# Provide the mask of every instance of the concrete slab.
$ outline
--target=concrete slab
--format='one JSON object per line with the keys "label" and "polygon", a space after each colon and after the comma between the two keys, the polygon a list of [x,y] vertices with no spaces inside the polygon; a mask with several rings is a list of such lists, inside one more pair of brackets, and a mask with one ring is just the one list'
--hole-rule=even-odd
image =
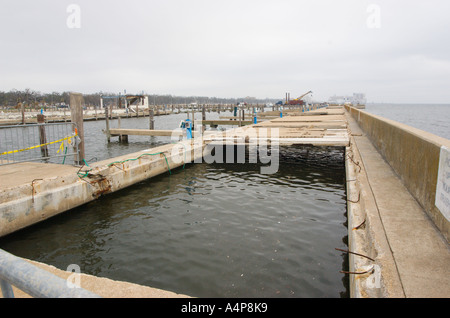
{"label": "concrete slab", "polygon": [[13,188],[25,184],[31,185],[31,181],[39,179],[45,176],[45,178],[54,178],[68,174],[71,174],[75,176],[79,168],[70,165],[50,164],[35,162],[26,162],[9,165],[4,165],[0,166],[0,191],[10,188]]}

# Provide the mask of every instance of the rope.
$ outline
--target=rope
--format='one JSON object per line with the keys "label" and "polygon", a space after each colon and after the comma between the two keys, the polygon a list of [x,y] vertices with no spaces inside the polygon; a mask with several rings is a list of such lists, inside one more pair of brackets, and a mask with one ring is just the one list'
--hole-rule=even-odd
{"label": "rope", "polygon": [[109,167],[115,164],[121,164],[130,161],[134,161],[139,160],[142,156],[146,156],[161,155],[161,154],[164,156],[168,169],[170,175],[171,173],[170,167],[166,156],[163,152],[159,152],[157,153],[146,153],[142,154],[136,158],[127,159],[122,161],[116,161],[109,164],[108,163],[108,167]]}
{"label": "rope", "polygon": [[86,177],[92,169],[86,170],[88,171],[83,171],[81,175],[80,172],[80,171],[84,166],[85,165],[89,167],[89,166],[85,159],[83,159],[84,165],[81,167],[77,173],[78,177],[81,178],[81,179]]}

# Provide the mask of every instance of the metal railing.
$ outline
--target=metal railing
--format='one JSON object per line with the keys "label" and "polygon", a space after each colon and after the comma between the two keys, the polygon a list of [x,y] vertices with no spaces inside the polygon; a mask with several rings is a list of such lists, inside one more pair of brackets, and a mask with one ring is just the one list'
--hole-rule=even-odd
{"label": "metal railing", "polygon": [[34,161],[41,161],[49,163],[56,163],[63,164],[67,162],[73,163],[74,158],[78,158],[79,151],[76,133],[76,127],[74,123],[66,122],[68,123],[46,123],[22,125],[10,126],[0,126],[0,165],[12,164],[21,162]]}
{"label": "metal railing", "polygon": [[0,249],[0,287],[4,298],[13,298],[14,296],[12,285],[29,295],[36,298],[100,298],[100,296],[80,287],[70,286],[66,280],[55,275],[5,251]]}

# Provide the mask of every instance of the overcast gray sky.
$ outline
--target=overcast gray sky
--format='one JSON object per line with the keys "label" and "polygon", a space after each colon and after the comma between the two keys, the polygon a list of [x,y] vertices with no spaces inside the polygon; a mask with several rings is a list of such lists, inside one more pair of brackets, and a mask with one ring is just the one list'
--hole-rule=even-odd
{"label": "overcast gray sky", "polygon": [[102,91],[136,93],[232,97],[283,98],[288,91],[293,99],[312,89],[314,99],[326,100],[332,95],[347,95],[356,92],[365,93],[369,102],[450,103],[450,0],[415,1],[393,0],[378,1],[352,0],[278,0],[274,1],[262,0],[161,0],[155,1],[133,0],[79,0],[0,0],[0,91],[28,88],[42,92],[63,91],[75,91],[86,93]]}

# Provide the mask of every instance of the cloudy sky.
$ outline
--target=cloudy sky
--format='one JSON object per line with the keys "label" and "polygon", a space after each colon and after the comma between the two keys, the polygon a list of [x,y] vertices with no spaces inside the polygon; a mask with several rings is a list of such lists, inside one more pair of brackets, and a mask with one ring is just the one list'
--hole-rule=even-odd
{"label": "cloudy sky", "polygon": [[40,92],[71,91],[89,93],[102,91],[136,93],[232,97],[283,98],[288,91],[293,99],[312,89],[315,100],[326,100],[333,95],[347,95],[357,92],[365,93],[369,102],[428,103],[450,103],[450,0],[417,1],[413,0],[310,0],[226,0],[126,0],[70,0],[0,0],[0,91],[29,88]]}

